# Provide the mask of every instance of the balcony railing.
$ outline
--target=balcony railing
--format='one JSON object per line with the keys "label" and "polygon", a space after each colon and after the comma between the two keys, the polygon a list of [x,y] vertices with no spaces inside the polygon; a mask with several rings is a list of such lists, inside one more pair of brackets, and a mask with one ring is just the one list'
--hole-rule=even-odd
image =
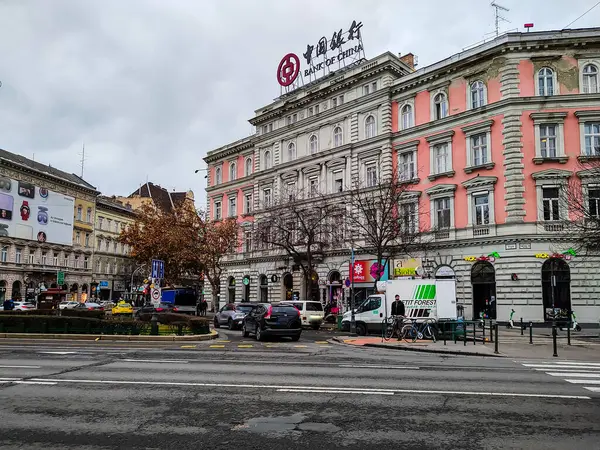
{"label": "balcony railing", "polygon": [[544,229],[544,231],[549,232],[563,232],[565,227],[563,223],[557,222],[545,222],[543,223]]}
{"label": "balcony railing", "polygon": [[438,240],[448,239],[450,236],[450,231],[448,230],[441,230],[435,232],[435,239]]}
{"label": "balcony railing", "polygon": [[473,236],[475,237],[486,236],[490,234],[490,227],[486,225],[484,226],[477,226],[473,228]]}

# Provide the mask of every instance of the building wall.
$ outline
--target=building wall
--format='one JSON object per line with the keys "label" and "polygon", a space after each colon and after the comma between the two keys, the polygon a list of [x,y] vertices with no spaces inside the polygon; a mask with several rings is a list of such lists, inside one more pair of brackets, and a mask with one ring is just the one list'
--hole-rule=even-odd
{"label": "building wall", "polygon": [[[206,157],[212,182],[207,190],[212,215],[215,199],[221,199],[225,216],[228,195],[238,195],[238,215],[242,206],[240,194],[253,183],[255,211],[260,211],[262,194],[267,187],[275,197],[287,182],[294,179],[300,188],[306,186],[307,174],[319,176],[322,192],[327,192],[331,182],[329,166],[337,161],[347,182],[364,176],[364,162],[376,161],[381,178],[398,166],[398,156],[413,147],[416,160],[416,180],[412,180],[410,190],[419,192],[419,224],[432,240],[430,254],[419,255],[427,262],[427,272],[433,276],[439,266],[448,265],[454,268],[457,280],[457,295],[468,316],[476,313],[475,301],[479,301],[471,283],[471,268],[478,260],[494,252],[502,255],[492,262],[496,280],[497,318],[506,320],[512,308],[527,320],[543,321],[541,268],[547,259],[535,255],[565,251],[571,246],[565,239],[557,239],[558,224],[544,221],[540,211],[542,186],[555,184],[562,177],[576,177],[583,146],[578,111],[595,111],[600,118],[600,93],[583,93],[581,85],[584,64],[593,63],[600,68],[600,29],[565,34],[558,38],[556,33],[513,34],[455,56],[414,73],[401,75],[383,70],[342,76],[343,83],[352,76],[360,78],[353,86],[376,81],[381,86],[375,93],[363,95],[358,87],[330,88],[331,82],[310,89],[319,94],[314,101],[306,98],[312,94],[302,90],[290,99],[286,98],[258,111],[252,122],[257,124],[257,135],[212,152]],[[258,250],[232,255],[227,261],[227,273],[222,281],[221,293],[227,295],[227,276],[235,276],[237,292],[243,293],[241,279],[245,274],[251,277],[251,300],[259,299],[259,275],[268,275],[271,299],[277,300],[281,290],[280,281],[271,284],[271,274],[282,276],[292,268],[286,257],[273,251]],[[570,294],[572,306],[581,321],[596,322],[600,316],[600,305],[597,300],[598,283],[590,278],[598,259],[578,255],[567,261],[571,274]],[[251,143],[254,149],[254,173],[231,182],[225,169],[221,185],[214,185],[214,167],[226,168],[228,161],[235,160],[239,166]],[[559,154],[554,158],[540,156],[539,124],[556,124]],[[432,147],[441,141],[451,146],[451,170],[439,176],[432,169]],[[452,223],[446,233],[438,233],[433,205],[436,198],[450,198]],[[470,136],[477,132],[487,133],[488,158],[487,163],[473,168]],[[348,275],[348,255],[341,248],[337,254],[328,254],[316,269],[325,278],[333,266]],[[475,226],[473,195],[488,191],[491,222]],[[539,73],[547,67],[552,71],[552,92],[540,92]],[[448,116],[436,118],[434,100],[439,93],[446,95]],[[482,105],[472,105],[471,88],[476,81],[484,84],[484,101]],[[344,128],[344,144],[332,149],[332,131],[338,123]],[[365,137],[365,118],[370,115],[376,118],[376,137]],[[306,154],[311,134],[318,135],[320,146],[316,155]],[[408,104],[414,109],[410,126],[403,127],[402,108]],[[285,156],[289,142],[296,143],[297,159],[289,162]],[[385,66],[387,54],[369,61],[364,68]],[[332,109],[329,102],[341,95],[352,100]],[[320,114],[308,117],[305,111],[319,103]],[[273,166],[265,168],[265,153],[271,151]],[[275,123],[272,133],[261,124],[269,122]],[[302,106],[291,108],[295,99],[305,100]],[[289,123],[287,117],[296,114],[298,121]]]}

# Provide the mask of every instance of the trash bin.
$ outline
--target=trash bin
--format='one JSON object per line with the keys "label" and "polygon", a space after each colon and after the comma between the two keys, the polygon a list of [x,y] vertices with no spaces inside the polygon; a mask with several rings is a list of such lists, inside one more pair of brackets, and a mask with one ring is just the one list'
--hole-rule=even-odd
{"label": "trash bin", "polygon": [[338,330],[342,331],[342,325],[343,315],[339,314],[341,315],[337,315],[337,324]]}

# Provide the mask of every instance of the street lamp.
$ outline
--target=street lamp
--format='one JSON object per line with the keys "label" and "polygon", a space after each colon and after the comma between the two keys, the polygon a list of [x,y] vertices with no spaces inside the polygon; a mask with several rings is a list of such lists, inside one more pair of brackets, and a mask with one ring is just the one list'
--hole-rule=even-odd
{"label": "street lamp", "polygon": [[[200,168],[202,169],[197,169],[193,172],[196,174],[199,172],[204,171],[208,171],[208,168]],[[205,179],[208,178],[208,173],[204,176]]]}

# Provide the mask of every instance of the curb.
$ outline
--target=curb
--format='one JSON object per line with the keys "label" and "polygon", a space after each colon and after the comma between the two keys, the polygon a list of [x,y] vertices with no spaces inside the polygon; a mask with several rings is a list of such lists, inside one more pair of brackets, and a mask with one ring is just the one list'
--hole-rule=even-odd
{"label": "curb", "polygon": [[46,340],[50,339],[59,340],[88,341],[115,341],[138,342],[171,342],[200,341],[206,341],[216,339],[220,336],[217,331],[212,330],[209,334],[203,335],[173,336],[158,336],[124,335],[98,335],[76,334],[52,334],[30,333],[0,333],[0,338],[24,339],[39,340]]}

